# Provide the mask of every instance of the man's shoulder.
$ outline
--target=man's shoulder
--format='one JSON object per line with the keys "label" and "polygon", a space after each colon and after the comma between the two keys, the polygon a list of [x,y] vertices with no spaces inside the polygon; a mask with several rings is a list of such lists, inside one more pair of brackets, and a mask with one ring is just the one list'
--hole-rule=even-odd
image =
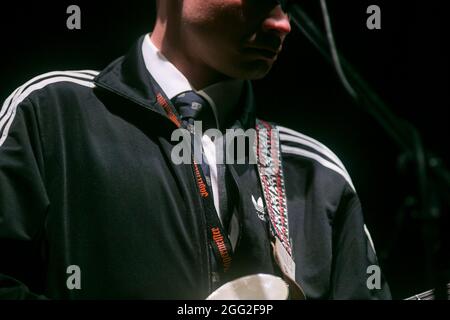
{"label": "man's shoulder", "polygon": [[316,169],[333,176],[344,179],[353,190],[355,190],[352,180],[347,170],[342,162],[334,152],[324,144],[317,140],[309,136],[295,130],[279,125],[275,125],[279,132],[280,146],[281,152],[284,157],[290,157],[309,163]]}
{"label": "man's shoulder", "polygon": [[73,70],[69,71],[54,71],[45,73],[37,76],[29,80],[17,88],[5,101],[11,103],[18,105],[27,98],[39,97],[44,94],[48,99],[48,95],[54,95],[59,98],[69,93],[82,94],[91,90],[95,87],[94,78],[98,75],[99,71],[89,70]]}

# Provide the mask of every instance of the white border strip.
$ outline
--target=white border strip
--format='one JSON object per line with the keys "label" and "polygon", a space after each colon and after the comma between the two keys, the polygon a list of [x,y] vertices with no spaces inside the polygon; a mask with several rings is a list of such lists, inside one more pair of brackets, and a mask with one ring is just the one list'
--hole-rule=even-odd
{"label": "white border strip", "polygon": [[[279,128],[280,132],[283,132],[292,136],[296,136],[304,141],[305,140],[317,146],[318,147],[317,151],[320,151],[331,159],[337,162],[342,168],[342,169],[346,171],[345,167],[339,158],[335,155],[333,151],[331,150],[325,145],[317,140],[310,137],[297,131],[281,126],[276,126]],[[304,142],[299,142],[302,143]]]}
{"label": "white border strip", "polygon": [[[20,93],[16,91],[16,95],[19,94],[8,107],[6,115],[3,120],[0,121],[0,131],[4,129],[3,133],[0,139],[0,147],[2,146],[8,135],[9,130],[12,123],[15,117],[17,106],[34,91],[41,89],[46,86],[53,83],[62,82],[70,82],[78,84],[87,87],[92,88],[96,87],[94,83],[68,77],[58,76],[60,77],[56,77],[44,80],[29,87],[24,92]],[[3,108],[4,110],[7,105],[5,101]],[[6,112],[2,110],[2,115]],[[86,78],[87,80],[92,79],[90,78]],[[23,88],[24,86],[20,87]]]}
{"label": "white border strip", "polygon": [[372,238],[368,229],[366,225],[364,223],[364,230],[370,244],[376,256],[376,252],[374,244]]}
{"label": "white border strip", "polygon": [[[0,119],[8,108],[6,107],[10,102],[12,100],[21,94],[26,87],[35,82],[41,79],[50,77],[55,76],[72,76],[86,79],[87,80],[92,80],[99,73],[92,70],[81,70],[77,71],[59,71],[49,72],[35,77],[25,83],[21,86],[16,89],[5,101],[0,112]],[[92,76],[85,74],[79,72],[82,72],[92,74]]]}
{"label": "white border strip", "polygon": [[355,192],[356,192],[355,188],[349,175],[349,174],[344,171],[339,167],[335,164],[323,158],[316,154],[306,150],[301,149],[297,147],[293,147],[282,145],[281,148],[282,152],[299,155],[308,158],[315,160],[324,166],[334,171],[343,177],[349,184],[353,190]]}
{"label": "white border strip", "polygon": [[332,151],[327,148],[326,149],[318,144],[313,142],[308,139],[298,137],[285,134],[280,134],[280,137],[281,141],[285,141],[297,143],[307,146],[317,151],[335,162],[337,166],[339,166],[342,170],[348,174],[348,173],[345,167],[341,161]]}

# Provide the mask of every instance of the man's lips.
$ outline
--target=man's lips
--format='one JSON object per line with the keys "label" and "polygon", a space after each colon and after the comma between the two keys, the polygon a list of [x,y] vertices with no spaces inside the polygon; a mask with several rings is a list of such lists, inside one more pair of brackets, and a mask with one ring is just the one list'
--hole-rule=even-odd
{"label": "man's lips", "polygon": [[252,55],[253,54],[264,57],[268,59],[275,59],[281,51],[283,43],[283,39],[282,38],[266,34],[260,34],[254,39],[250,39],[253,40],[244,44],[244,51]]}
{"label": "man's lips", "polygon": [[280,52],[281,51],[281,47],[276,48],[265,46],[248,46],[244,48],[245,52],[251,55],[255,55],[264,57],[270,59],[275,59]]}

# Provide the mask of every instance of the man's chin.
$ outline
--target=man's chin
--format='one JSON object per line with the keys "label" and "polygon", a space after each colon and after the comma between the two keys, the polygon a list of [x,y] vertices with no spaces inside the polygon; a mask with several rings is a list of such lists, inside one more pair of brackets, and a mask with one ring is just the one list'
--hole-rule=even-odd
{"label": "man's chin", "polygon": [[256,61],[248,62],[238,70],[238,77],[235,78],[238,78],[248,80],[257,80],[263,78],[268,74],[271,69],[273,65],[273,62],[265,60],[254,60]]}

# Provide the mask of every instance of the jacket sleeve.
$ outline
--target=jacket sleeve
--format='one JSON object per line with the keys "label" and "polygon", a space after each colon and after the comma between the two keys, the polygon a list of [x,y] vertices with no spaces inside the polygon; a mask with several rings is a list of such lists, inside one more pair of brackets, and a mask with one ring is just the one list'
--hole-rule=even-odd
{"label": "jacket sleeve", "polygon": [[49,203],[44,183],[43,156],[43,151],[35,107],[28,98],[20,102],[21,96],[16,94],[7,99],[0,110],[0,299],[40,299],[44,297],[30,291],[30,288],[43,288],[42,267],[43,263],[42,254],[42,240],[45,217]]}
{"label": "jacket sleeve", "polygon": [[348,186],[344,192],[333,223],[333,258],[331,294],[330,299],[391,299],[390,289],[380,269],[371,237],[365,225],[360,202],[356,193]]}

